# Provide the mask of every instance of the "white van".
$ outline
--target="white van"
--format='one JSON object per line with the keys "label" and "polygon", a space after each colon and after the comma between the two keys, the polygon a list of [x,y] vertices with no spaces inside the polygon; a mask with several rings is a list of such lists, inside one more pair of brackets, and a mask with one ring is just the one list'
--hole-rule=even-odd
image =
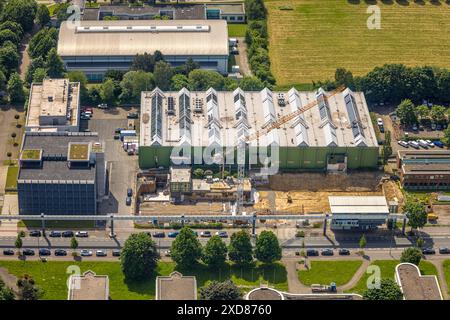
{"label": "white van", "polygon": [[428,149],[429,145],[428,144],[425,140],[418,140],[419,145],[424,148],[427,149]]}
{"label": "white van", "polygon": [[408,144],[412,147],[416,149],[419,149],[420,147],[419,143],[416,141],[409,141]]}

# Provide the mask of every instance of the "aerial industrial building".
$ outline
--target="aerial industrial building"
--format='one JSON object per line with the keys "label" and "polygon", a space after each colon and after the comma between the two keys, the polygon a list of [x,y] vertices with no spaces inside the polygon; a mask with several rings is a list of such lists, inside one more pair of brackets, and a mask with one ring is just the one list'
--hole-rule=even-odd
{"label": "aerial industrial building", "polygon": [[25,131],[78,131],[80,118],[80,84],[77,82],[71,82],[67,79],[50,79],[46,78],[42,83],[32,83],[29,96],[27,117],[25,127]]}
{"label": "aerial industrial building", "polygon": [[400,182],[405,189],[424,190],[450,190],[450,150],[399,150],[397,154],[397,168],[399,172]]}
{"label": "aerial industrial building", "polygon": [[162,52],[166,61],[173,66],[178,66],[183,64],[190,58],[199,63],[201,68],[215,70],[224,74],[227,73],[229,51],[227,22],[223,20],[132,20],[122,21],[77,21],[77,25],[70,22],[63,22],[60,28],[58,46],[58,53],[63,60],[68,71],[76,70],[83,71],[90,81],[100,81],[107,70],[128,70],[136,54],[153,53],[158,50]]}
{"label": "aerial industrial building", "polygon": [[[169,167],[174,164],[209,165],[223,165],[232,167],[236,165],[236,147],[239,141],[271,126],[278,120],[305,106],[315,104],[311,108],[267,133],[247,142],[247,170],[266,163],[262,154],[266,155],[282,170],[293,170],[344,171],[348,169],[373,168],[377,166],[379,148],[363,92],[353,92],[349,89],[328,97],[322,89],[316,92],[300,92],[293,88],[287,92],[273,92],[266,88],[259,92],[245,92],[238,88],[233,92],[223,92],[210,89],[205,92],[191,92],[184,88],[178,92],[163,92],[157,88],[151,92],[143,92],[141,98],[141,114],[139,164],[142,169],[157,167]],[[202,158],[206,154],[212,155],[214,162],[209,162]],[[277,149],[278,159],[270,153],[273,147]],[[260,159],[256,162],[250,161],[255,155]]]}
{"label": "aerial industrial building", "polygon": [[19,161],[20,165],[18,177],[18,194],[19,214],[33,215],[42,213],[52,215],[88,215],[97,213],[97,202],[106,194],[106,167],[103,146],[96,133],[64,132],[25,132],[23,140],[23,145]]}

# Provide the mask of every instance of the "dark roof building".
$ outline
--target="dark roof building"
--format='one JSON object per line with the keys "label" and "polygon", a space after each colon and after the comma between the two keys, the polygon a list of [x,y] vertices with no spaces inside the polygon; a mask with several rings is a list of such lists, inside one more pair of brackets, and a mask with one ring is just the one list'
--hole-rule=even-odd
{"label": "dark roof building", "polygon": [[61,132],[26,132],[23,139],[23,146],[20,158],[20,167],[18,179],[19,214],[97,214],[97,200],[105,194],[106,165],[104,159],[103,147],[95,133]]}
{"label": "dark roof building", "polygon": [[400,180],[403,187],[407,189],[424,190],[450,190],[450,150],[399,150],[397,156],[397,168],[399,172]]}
{"label": "dark roof building", "polygon": [[405,300],[443,300],[442,294],[436,275],[429,275],[425,276],[421,275],[420,270],[416,265],[409,263],[401,263],[396,266],[395,278],[403,293]]}

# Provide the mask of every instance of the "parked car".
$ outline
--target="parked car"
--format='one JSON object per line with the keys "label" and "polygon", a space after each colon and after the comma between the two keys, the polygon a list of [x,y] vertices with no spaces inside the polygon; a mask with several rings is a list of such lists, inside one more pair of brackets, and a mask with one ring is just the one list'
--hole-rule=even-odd
{"label": "parked car", "polygon": [[10,249],[7,249],[3,250],[3,255],[14,255],[14,250]]}
{"label": "parked car", "polygon": [[35,251],[31,249],[25,249],[22,251],[23,255],[28,256],[33,256],[35,255]]}
{"label": "parked car", "polygon": [[67,255],[67,251],[62,249],[56,249],[54,252],[55,256],[65,256]]}
{"label": "parked car", "polygon": [[201,237],[211,237],[211,232],[209,231],[202,231],[200,234]]}
{"label": "parked car", "polygon": [[165,233],[163,232],[155,232],[151,235],[155,238],[163,238],[165,237]]}
{"label": "parked car", "polygon": [[83,109],[82,107],[82,112],[88,112],[93,113],[93,108],[89,107],[84,107]]}
{"label": "parked car", "polygon": [[84,257],[88,257],[93,255],[92,251],[84,249],[80,251],[80,255]]}
{"label": "parked car", "polygon": [[37,230],[33,230],[29,232],[29,236],[32,237],[41,237],[41,231]]}
{"label": "parked car", "polygon": [[115,131],[116,134],[120,134],[121,131],[126,129],[120,127],[118,128],[116,128]]}
{"label": "parked car", "polygon": [[416,141],[409,141],[408,144],[412,147],[416,149],[419,149],[420,147],[419,143]]}
{"label": "parked car", "polygon": [[435,254],[435,250],[432,248],[426,248],[422,250],[422,253],[425,255],[430,255]]}
{"label": "parked car", "polygon": [[445,147],[444,146],[444,143],[440,142],[442,141],[437,140],[432,142],[434,143],[433,144],[438,147],[441,148]]}
{"label": "parked car", "polygon": [[433,148],[436,146],[431,142],[433,141],[430,140],[423,140],[427,143],[428,147]]}
{"label": "parked car", "polygon": [[437,127],[435,123],[431,123],[431,130],[436,130],[436,126]]}
{"label": "parked car", "polygon": [[127,191],[127,195],[128,197],[132,197],[133,193],[133,192],[132,188],[128,188]]}
{"label": "parked car", "polygon": [[137,119],[139,116],[140,115],[136,112],[131,112],[127,114],[127,118],[132,119]]}
{"label": "parked car", "polygon": [[82,119],[80,120],[90,120],[91,119],[90,116],[84,115],[86,114],[81,114],[80,118]]}
{"label": "parked car", "polygon": [[334,255],[334,251],[331,249],[325,249],[321,251],[321,255],[326,256],[332,256]]}
{"label": "parked car", "polygon": [[96,256],[99,257],[105,257],[107,256],[107,252],[104,250],[97,250],[96,252]]}
{"label": "parked car", "polygon": [[306,255],[309,256],[318,256],[319,254],[318,250],[312,249],[307,249],[306,251]]}
{"label": "parked car", "polygon": [[72,231],[65,231],[63,232],[62,233],[62,237],[72,237],[74,236],[74,232]]}
{"label": "parked car", "polygon": [[439,249],[439,253],[442,254],[450,254],[450,249],[446,247],[442,247],[440,248]]}
{"label": "parked car", "polygon": [[61,237],[62,235],[63,234],[59,231],[51,231],[49,235],[51,237]]}
{"label": "parked car", "polygon": [[417,124],[413,124],[412,129],[414,132],[417,132],[419,128]]}
{"label": "parked car", "polygon": [[177,231],[173,232],[169,232],[168,235],[169,238],[176,238],[178,236],[179,232],[175,232]]}
{"label": "parked car", "polygon": [[427,148],[429,147],[427,142],[424,140],[418,140],[419,145],[423,148],[425,149],[429,149]]}
{"label": "parked car", "polygon": [[127,196],[126,199],[126,205],[129,206],[130,206],[132,202],[132,198],[129,196]]}
{"label": "parked car", "polygon": [[51,255],[51,251],[50,250],[46,248],[41,248],[43,249],[39,249],[39,255],[44,256],[49,256]]}
{"label": "parked car", "polygon": [[113,138],[115,139],[113,140],[119,140],[120,139],[120,135],[119,134],[115,134]]}
{"label": "parked car", "polygon": [[403,147],[408,148],[409,148],[409,146],[408,142],[400,140],[399,142],[398,140],[398,144]]}
{"label": "parked car", "polygon": [[339,249],[339,255],[350,255],[350,250],[346,249]]}
{"label": "parked car", "polygon": [[382,119],[383,118],[377,118],[377,125],[379,126],[383,126],[384,124],[384,123]]}
{"label": "parked car", "polygon": [[120,257],[120,255],[121,251],[119,249],[116,249],[112,250],[112,256],[116,257]]}
{"label": "parked car", "polygon": [[443,130],[443,126],[441,124],[437,124],[436,126],[436,130],[440,131]]}
{"label": "parked car", "polygon": [[228,238],[228,233],[225,231],[220,231],[216,232],[216,234],[217,235],[222,238]]}
{"label": "parked car", "polygon": [[98,105],[98,108],[103,109],[107,109],[108,107],[109,106],[105,103],[102,103]]}
{"label": "parked car", "polygon": [[87,231],[79,231],[75,233],[75,236],[78,237],[85,238],[89,236]]}

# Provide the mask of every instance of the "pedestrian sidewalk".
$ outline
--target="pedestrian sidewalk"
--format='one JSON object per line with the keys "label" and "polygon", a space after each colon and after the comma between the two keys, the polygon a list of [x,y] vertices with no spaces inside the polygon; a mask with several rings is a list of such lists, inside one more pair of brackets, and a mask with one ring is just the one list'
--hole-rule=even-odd
{"label": "pedestrian sidewalk", "polygon": [[[1,211],[2,216],[14,215],[18,215],[18,199],[17,194],[7,194],[3,196],[3,202],[2,213]],[[10,221],[6,220],[2,220],[0,223],[0,236],[4,237],[7,236],[16,236],[18,231],[17,220],[12,220]]]}

